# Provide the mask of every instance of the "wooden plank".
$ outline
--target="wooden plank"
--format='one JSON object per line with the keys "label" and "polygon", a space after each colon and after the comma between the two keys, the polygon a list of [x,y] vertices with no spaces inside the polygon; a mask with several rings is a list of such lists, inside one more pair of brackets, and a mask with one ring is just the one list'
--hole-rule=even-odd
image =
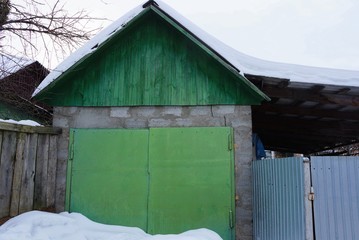
{"label": "wooden plank", "polygon": [[34,209],[41,209],[46,207],[46,190],[45,186],[47,181],[48,155],[49,156],[48,152],[49,148],[49,136],[47,135],[39,135],[38,138],[37,152],[36,163],[36,173],[35,177],[34,196]]}
{"label": "wooden plank", "polygon": [[19,208],[19,214],[29,211],[33,210],[34,188],[35,166],[36,153],[38,134],[28,134],[26,138],[26,147],[24,153],[24,166],[21,183],[20,199]]}
{"label": "wooden plank", "polygon": [[10,210],[10,216],[15,216],[19,214],[20,193],[21,187],[21,182],[24,164],[24,152],[26,140],[26,134],[24,133],[19,133],[17,142],[16,147],[16,151],[15,162],[13,180],[11,197]]}
{"label": "wooden plank", "polygon": [[0,213],[0,217],[4,217],[9,216],[10,212],[10,204],[11,188],[13,180],[12,175],[13,177],[14,166],[16,147],[16,133],[4,131],[2,135],[2,149],[0,159]]}
{"label": "wooden plank", "polygon": [[[0,131],[0,155],[1,157],[2,150],[2,143],[3,131]],[[0,167],[1,165],[1,158],[0,159]]]}
{"label": "wooden plank", "polygon": [[62,130],[61,128],[50,127],[34,126],[30,126],[18,124],[16,124],[1,122],[0,125],[0,129],[3,130],[19,132],[27,133],[31,133],[50,134],[55,134],[53,135],[61,134]]}
{"label": "wooden plank", "polygon": [[50,136],[49,149],[48,153],[49,153],[48,165],[47,172],[46,193],[47,197],[46,201],[47,207],[55,206],[55,195],[56,179],[57,159],[57,135],[52,135],[54,136]]}

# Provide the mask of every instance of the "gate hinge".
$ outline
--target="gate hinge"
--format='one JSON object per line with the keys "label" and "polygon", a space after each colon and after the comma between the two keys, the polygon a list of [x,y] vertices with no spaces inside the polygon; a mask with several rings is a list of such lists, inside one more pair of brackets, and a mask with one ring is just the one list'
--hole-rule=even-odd
{"label": "gate hinge", "polygon": [[233,212],[231,209],[229,212],[229,227],[232,229],[234,226],[234,219]]}
{"label": "gate hinge", "polygon": [[314,189],[312,186],[310,189],[310,192],[308,196],[308,200],[313,201],[314,201]]}
{"label": "gate hinge", "polygon": [[233,148],[233,136],[234,135],[230,134],[228,136],[228,149],[230,152]]}
{"label": "gate hinge", "polygon": [[69,154],[69,161],[72,161],[74,157],[74,145],[75,131],[73,131],[73,133],[70,145]]}

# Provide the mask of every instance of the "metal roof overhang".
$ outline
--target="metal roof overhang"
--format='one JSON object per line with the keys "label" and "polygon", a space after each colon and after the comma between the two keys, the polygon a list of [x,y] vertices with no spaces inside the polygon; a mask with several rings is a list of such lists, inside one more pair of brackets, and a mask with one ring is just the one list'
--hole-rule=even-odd
{"label": "metal roof overhang", "polygon": [[340,146],[347,145],[359,142],[359,87],[294,82],[284,79],[246,74],[246,77],[262,91],[271,98],[271,102],[266,102],[259,106],[252,106],[253,116],[253,131],[257,133],[261,139],[266,149],[276,151],[309,154],[329,149]]}

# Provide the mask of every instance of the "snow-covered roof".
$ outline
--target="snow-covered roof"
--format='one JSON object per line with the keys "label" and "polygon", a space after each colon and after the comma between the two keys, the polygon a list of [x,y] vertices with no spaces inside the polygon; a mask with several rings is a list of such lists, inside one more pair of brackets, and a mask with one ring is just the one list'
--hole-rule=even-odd
{"label": "snow-covered roof", "polygon": [[34,60],[28,59],[24,57],[19,57],[8,55],[0,54],[0,79],[2,79],[12,74],[29,65],[35,62]]}
{"label": "snow-covered roof", "polygon": [[[166,4],[159,0],[155,0],[154,6],[174,20],[203,42],[220,56],[243,74],[250,74],[271,77],[288,79],[292,82],[312,83],[319,84],[347,86],[359,87],[359,71],[341,70],[337,69],[321,68],[289,64],[280,63],[268,61],[249,56],[238,51],[221,42],[192,23]],[[99,46],[124,27],[127,23],[133,19],[146,9],[147,3],[137,7],[113,23],[93,38],[82,47],[76,51],[66,59],[47,76],[34,92],[32,96],[35,96],[53,82],[63,73],[86,56],[97,50]]]}

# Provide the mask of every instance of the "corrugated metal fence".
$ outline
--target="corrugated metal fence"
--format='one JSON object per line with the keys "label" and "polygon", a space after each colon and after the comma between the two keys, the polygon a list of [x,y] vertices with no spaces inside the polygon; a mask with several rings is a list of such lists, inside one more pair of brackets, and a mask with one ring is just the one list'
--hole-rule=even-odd
{"label": "corrugated metal fence", "polygon": [[[310,159],[311,166],[309,169],[309,160],[301,158],[289,158],[253,161],[254,209],[254,236],[255,240],[313,239],[315,234],[315,239],[338,240],[349,240],[358,239],[359,231],[359,157],[344,157],[314,157]],[[310,185],[314,190],[314,195],[311,195]]]}
{"label": "corrugated metal fence", "polygon": [[312,182],[315,194],[314,207],[315,231],[316,239],[337,240],[351,240],[359,238],[359,157],[312,157],[311,162]]}
{"label": "corrugated metal fence", "polygon": [[305,218],[304,195],[304,169],[303,158],[284,158],[282,159],[261,160],[253,162],[253,180],[254,186],[253,191],[253,203],[254,239],[257,240],[300,240],[305,239]]}
{"label": "corrugated metal fence", "polygon": [[10,216],[15,216],[21,213],[35,209],[41,209],[48,208],[54,205],[55,201],[55,188],[57,155],[57,135],[61,130],[52,128],[27,126],[5,123],[0,123],[0,218]]}

